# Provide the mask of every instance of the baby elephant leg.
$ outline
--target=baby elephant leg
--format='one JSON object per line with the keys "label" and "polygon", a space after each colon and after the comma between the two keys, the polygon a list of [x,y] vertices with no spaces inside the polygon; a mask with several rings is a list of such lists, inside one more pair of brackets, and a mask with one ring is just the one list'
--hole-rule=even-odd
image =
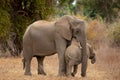
{"label": "baby elephant leg", "polygon": [[78,66],[79,65],[74,65],[73,72],[70,74],[74,77],[77,72]]}
{"label": "baby elephant leg", "polygon": [[68,62],[66,68],[67,66],[67,76],[70,77],[71,77],[72,65],[69,63]]}

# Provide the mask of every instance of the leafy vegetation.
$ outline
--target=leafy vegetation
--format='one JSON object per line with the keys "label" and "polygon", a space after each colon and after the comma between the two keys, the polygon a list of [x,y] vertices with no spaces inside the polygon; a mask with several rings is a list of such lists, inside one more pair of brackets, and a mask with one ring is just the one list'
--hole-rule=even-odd
{"label": "leafy vegetation", "polygon": [[111,24],[110,25],[108,30],[107,28],[106,34],[109,41],[112,45],[116,46],[120,46],[120,20],[118,20],[118,21]]}
{"label": "leafy vegetation", "polygon": [[10,25],[11,25],[10,20],[10,16],[7,11],[6,11],[2,9],[1,8],[0,19],[0,40],[3,40],[7,38],[8,36]]}
{"label": "leafy vegetation", "polygon": [[86,16],[90,17],[94,19],[97,18],[98,15],[102,17],[102,19],[103,19],[108,22],[112,21],[115,17],[116,18],[120,9],[120,1],[118,0],[77,0],[77,4],[76,5],[77,7],[75,8],[79,9],[76,11],[80,10],[78,11],[83,11],[83,14]]}
{"label": "leafy vegetation", "polygon": [[101,23],[103,22],[99,20],[91,20],[88,22],[87,31],[87,38],[89,42],[93,45],[94,45],[94,48],[99,48],[102,42],[104,42],[105,34],[104,36],[105,32],[105,24]]}

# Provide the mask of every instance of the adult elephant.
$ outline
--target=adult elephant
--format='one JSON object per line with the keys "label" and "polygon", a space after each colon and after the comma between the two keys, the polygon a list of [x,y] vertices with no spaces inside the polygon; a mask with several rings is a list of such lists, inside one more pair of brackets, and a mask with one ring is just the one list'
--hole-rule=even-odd
{"label": "adult elephant", "polygon": [[62,76],[66,74],[65,61],[64,55],[66,48],[69,44],[69,41],[70,43],[72,37],[76,37],[77,39],[80,43],[83,49],[82,52],[82,64],[81,75],[84,77],[86,74],[87,63],[86,46],[86,41],[85,26],[85,22],[81,20],[71,16],[67,15],[65,15],[58,20],[53,22],[41,21],[37,21],[28,26],[28,27],[23,37],[23,60],[25,67],[25,75],[31,75],[31,71],[30,66],[32,58],[33,57],[37,57],[38,63],[38,74],[46,74],[43,69],[43,61],[46,55],[47,56],[52,55],[56,53],[58,54],[59,62],[59,76]]}

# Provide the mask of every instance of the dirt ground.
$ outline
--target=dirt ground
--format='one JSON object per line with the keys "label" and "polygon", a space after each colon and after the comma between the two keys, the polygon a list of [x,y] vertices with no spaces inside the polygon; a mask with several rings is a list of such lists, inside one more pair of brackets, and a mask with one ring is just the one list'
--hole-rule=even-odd
{"label": "dirt ground", "polygon": [[21,60],[23,59],[20,57],[15,58],[11,57],[5,58],[4,57],[0,58],[0,80],[120,80],[112,76],[110,72],[106,70],[102,69],[100,64],[96,62],[95,64],[90,64],[92,63],[88,62],[89,63],[88,65],[87,76],[84,78],[83,79],[80,75],[80,65],[78,71],[78,72],[75,77],[70,78],[64,77],[59,77],[57,76],[58,72],[58,60],[57,55],[53,55],[53,56],[46,57],[44,63],[44,67],[45,71],[47,74],[47,76],[39,75],[37,73],[37,62],[36,58],[33,58],[32,61],[31,68],[32,76],[25,76],[24,73],[22,62]]}

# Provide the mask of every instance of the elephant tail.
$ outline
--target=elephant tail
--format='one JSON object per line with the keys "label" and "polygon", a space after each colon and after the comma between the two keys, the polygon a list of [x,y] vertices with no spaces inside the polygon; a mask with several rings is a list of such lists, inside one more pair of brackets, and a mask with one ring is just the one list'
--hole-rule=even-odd
{"label": "elephant tail", "polygon": [[23,69],[25,69],[25,58],[22,59],[23,65]]}

